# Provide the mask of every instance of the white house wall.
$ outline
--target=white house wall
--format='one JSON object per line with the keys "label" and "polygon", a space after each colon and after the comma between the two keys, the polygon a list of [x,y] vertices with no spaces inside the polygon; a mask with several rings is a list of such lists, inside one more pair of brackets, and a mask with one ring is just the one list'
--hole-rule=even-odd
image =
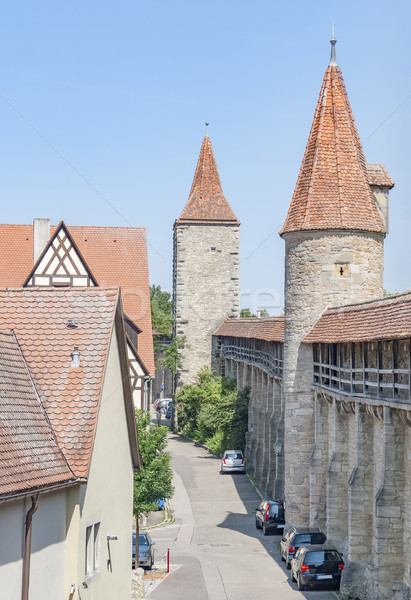
{"label": "white house wall", "polygon": [[127,343],[127,350],[129,365],[132,390],[134,407],[143,411],[144,407],[144,378],[145,374],[136,356],[133,351]]}
{"label": "white house wall", "polygon": [[[116,333],[113,329],[103,387],[103,390],[87,486],[79,491],[85,496],[80,501],[80,523],[75,517],[77,511],[73,512],[72,527],[78,526],[78,549],[77,574],[66,574],[80,583],[84,581],[88,584],[87,600],[131,600],[131,556],[132,534],[133,484],[133,470],[124,404],[124,398]],[[99,572],[90,578],[85,575],[85,565],[86,527],[97,520],[101,521],[100,538],[100,548],[101,556]],[[117,536],[119,540],[107,542],[107,535]]]}
{"label": "white house wall", "polygon": [[[64,588],[66,505],[66,490],[53,493],[44,493],[40,495],[37,512],[33,513],[29,596],[30,600],[62,600],[68,597],[68,588],[66,595]],[[0,506],[0,594],[1,600],[15,600],[21,597],[25,525],[25,517],[31,505],[31,499],[6,502]]]}

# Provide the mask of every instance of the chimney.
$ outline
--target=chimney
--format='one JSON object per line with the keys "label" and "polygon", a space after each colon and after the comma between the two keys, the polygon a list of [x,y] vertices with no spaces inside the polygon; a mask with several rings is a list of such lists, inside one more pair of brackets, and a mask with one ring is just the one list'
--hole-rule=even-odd
{"label": "chimney", "polygon": [[50,238],[50,220],[42,218],[35,218],[33,222],[33,241],[34,245],[33,250],[33,264],[36,262],[43,251]]}

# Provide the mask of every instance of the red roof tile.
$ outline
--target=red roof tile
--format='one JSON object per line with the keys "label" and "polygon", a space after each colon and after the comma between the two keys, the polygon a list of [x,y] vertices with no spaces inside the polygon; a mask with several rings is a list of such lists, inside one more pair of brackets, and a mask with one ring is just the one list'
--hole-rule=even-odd
{"label": "red roof tile", "polygon": [[[119,289],[89,288],[26,288],[20,289],[0,290],[0,328],[13,329],[16,335],[44,408],[49,419],[59,445],[74,474],[78,477],[86,477],[92,449],[108,347],[119,298]],[[80,353],[80,366],[76,368],[71,367],[73,350],[76,346]],[[76,324],[77,328],[66,327],[70,319]]]}
{"label": "red roof tile", "polygon": [[0,331],[0,391],[1,407],[0,430],[0,497],[12,496],[40,488],[48,487],[75,481],[75,477],[69,468],[61,451],[58,446],[49,422],[34,389],[15,336],[10,332]]}
{"label": "red roof tile", "polygon": [[369,185],[377,186],[382,187],[386,187],[390,189],[394,187],[394,183],[389,176],[384,166],[380,163],[376,164],[367,163],[366,168]]}
{"label": "red roof tile", "polygon": [[344,307],[327,309],[307,336],[303,339],[303,343],[314,343],[321,342],[326,343],[371,341],[372,340],[394,339],[411,337],[411,292],[387,297],[383,299]]}
{"label": "red roof tile", "polygon": [[[155,374],[152,333],[148,265],[146,235],[145,228],[119,227],[66,226],[76,245],[100,286],[105,287],[121,286],[124,309],[127,316],[142,330],[138,338],[138,353],[149,373]],[[1,224],[0,229],[0,248],[2,256],[0,263],[0,287],[15,287],[23,285],[33,267],[33,225],[13,225]],[[50,234],[52,238],[58,226],[52,226]]]}
{"label": "red roof tile", "polygon": [[293,231],[342,229],[383,232],[383,226],[369,185],[365,159],[346,91],[340,68],[335,64],[330,64],[326,71],[300,171],[288,214],[280,235]]}
{"label": "red roof tile", "polygon": [[226,199],[223,192],[219,176],[210,138],[206,135],[203,140],[197,165],[192,185],[187,203],[179,217],[176,221],[177,224],[189,223],[193,222],[216,223],[225,222],[223,223],[240,224]]}
{"label": "red roof tile", "polygon": [[268,341],[284,342],[284,316],[277,317],[249,318],[241,318],[237,319],[229,318],[225,321],[213,335],[218,336],[241,338],[249,338]]}

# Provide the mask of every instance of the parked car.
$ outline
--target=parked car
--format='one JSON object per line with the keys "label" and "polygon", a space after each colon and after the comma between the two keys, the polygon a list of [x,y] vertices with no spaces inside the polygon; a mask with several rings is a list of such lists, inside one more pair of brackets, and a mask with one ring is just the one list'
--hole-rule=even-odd
{"label": "parked car", "polygon": [[138,560],[139,564],[136,566],[136,532],[133,532],[132,543],[132,569],[136,568],[138,566],[147,568],[150,570],[152,569],[154,562],[154,547],[155,543],[147,532],[139,532],[139,551]]}
{"label": "parked car", "polygon": [[161,399],[157,399],[154,403],[155,410],[158,411],[165,413],[169,405],[174,401],[170,398],[163,398]]}
{"label": "parked car", "polygon": [[326,535],[318,528],[301,528],[291,527],[283,536],[280,545],[281,560],[286,561],[286,568],[290,570],[291,564],[291,560],[300,546],[305,545],[314,545],[323,544],[326,540]]}
{"label": "parked car", "polygon": [[279,501],[269,500],[265,500],[256,508],[255,523],[257,529],[262,529],[264,535],[269,535],[269,533],[282,533],[285,525],[285,518],[284,503]]}
{"label": "parked car", "polygon": [[245,461],[243,453],[241,450],[225,450],[221,464],[221,469],[220,473],[240,472],[245,473]]}
{"label": "parked car", "polygon": [[326,548],[322,545],[307,545],[299,548],[291,562],[291,577],[293,581],[297,581],[298,589],[302,591],[308,586],[321,587],[325,585],[334,587],[338,589],[340,585],[341,575],[344,565],[342,555],[334,548]]}
{"label": "parked car", "polygon": [[166,419],[171,419],[173,407],[172,403],[170,403],[167,409],[166,414]]}

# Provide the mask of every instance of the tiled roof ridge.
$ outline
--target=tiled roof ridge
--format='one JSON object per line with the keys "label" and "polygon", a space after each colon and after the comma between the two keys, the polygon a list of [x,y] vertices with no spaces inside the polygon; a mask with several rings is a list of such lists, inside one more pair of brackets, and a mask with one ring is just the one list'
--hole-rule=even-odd
{"label": "tiled roof ridge", "polygon": [[408,291],[388,295],[384,297],[371,300],[363,301],[359,303],[347,304],[347,305],[331,307],[327,308],[322,314],[329,313],[327,314],[348,310],[352,310],[360,309],[365,306],[373,306],[378,307],[382,304],[388,304],[397,302],[399,300],[403,299],[408,295],[411,302],[411,291],[407,290]]}
{"label": "tiled roof ridge", "polygon": [[368,179],[365,158],[353,116],[341,71],[338,65],[330,63],[325,73],[308,139],[292,199],[283,227],[280,231],[280,235],[293,231],[338,229],[368,231],[384,233],[383,226]]}
{"label": "tiled roof ridge", "polygon": [[28,293],[36,292],[37,293],[92,293],[96,294],[100,292],[119,292],[120,286],[104,287],[97,286],[91,287],[83,286],[79,287],[71,286],[39,286],[21,287],[23,286],[13,287],[4,286],[0,287],[0,291]]}
{"label": "tiled roof ridge", "polygon": [[[122,325],[120,288],[45,288],[0,289],[0,320],[2,327],[9,328],[15,332],[24,358],[49,421],[58,440],[57,444],[70,466],[71,472],[78,477],[87,477],[98,412],[100,406],[109,349],[115,321]],[[70,356],[76,346],[80,348],[80,365],[74,370]],[[71,318],[78,327],[72,328],[67,324]],[[124,352],[124,363],[127,356]]]}
{"label": "tiled roof ridge", "polygon": [[239,223],[238,220],[224,195],[216,162],[211,141],[207,134],[203,139],[188,200],[176,223],[184,223],[190,221],[206,221]]}

